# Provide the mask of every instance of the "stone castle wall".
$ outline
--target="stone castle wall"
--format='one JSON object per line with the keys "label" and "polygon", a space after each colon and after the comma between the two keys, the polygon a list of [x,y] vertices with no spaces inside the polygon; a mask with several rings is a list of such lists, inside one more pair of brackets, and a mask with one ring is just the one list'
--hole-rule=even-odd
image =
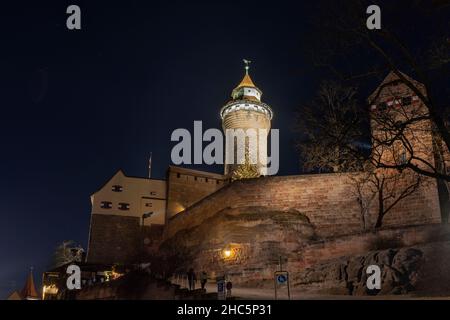
{"label": "stone castle wall", "polygon": [[156,224],[142,226],[140,218],[136,217],[98,214],[92,214],[91,219],[91,225],[87,261],[91,263],[120,264],[131,264],[137,261],[141,254],[152,254],[158,247],[162,236],[163,226]]}
{"label": "stone castle wall", "polygon": [[229,182],[227,178],[222,175],[183,168],[170,166],[167,174],[168,188],[168,196],[167,211],[166,215],[169,219],[178,213],[184,210],[205,197],[220,189]]}
{"label": "stone castle wall", "polygon": [[97,263],[112,264],[117,263],[126,264],[135,262],[139,254],[141,229],[140,219],[136,217],[132,217],[100,214],[91,214],[91,224],[89,242],[89,249],[87,255],[87,261],[91,263]]}
{"label": "stone castle wall", "polygon": [[[287,176],[282,177],[276,176],[236,181],[205,198],[186,210],[169,219],[164,235],[165,240],[172,237],[179,231],[196,226],[225,208],[240,208],[252,206],[268,207],[272,210],[278,210],[282,211],[295,210],[307,216],[314,228],[317,235],[321,237],[328,237],[349,234],[362,231],[363,227],[360,209],[352,178],[359,174],[315,174],[311,175]],[[430,179],[427,183],[410,196],[400,201],[385,217],[383,226],[402,226],[435,223],[439,223],[441,218],[437,189],[435,181]],[[369,212],[368,222],[371,227],[376,220],[377,204],[374,200]]]}

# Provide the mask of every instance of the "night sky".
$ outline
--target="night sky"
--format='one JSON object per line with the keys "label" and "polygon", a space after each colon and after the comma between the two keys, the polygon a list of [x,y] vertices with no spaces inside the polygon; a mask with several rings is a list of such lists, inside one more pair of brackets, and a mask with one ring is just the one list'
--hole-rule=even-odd
{"label": "night sky", "polygon": [[[250,72],[255,83],[263,92],[262,100],[272,106],[275,114],[271,127],[280,129],[280,175],[300,173],[299,160],[293,145],[295,137],[291,130],[294,110],[312,97],[324,75],[307,60],[306,53],[312,35],[309,25],[315,12],[313,4],[300,1],[287,2],[181,1],[76,1],[32,1],[1,7],[0,102],[2,114],[0,129],[1,158],[0,211],[0,298],[4,298],[13,289],[21,288],[30,266],[35,266],[35,279],[39,281],[43,270],[49,266],[54,248],[64,240],[73,240],[86,248],[90,214],[90,195],[95,191],[121,167],[127,175],[146,176],[149,153],[153,153],[153,178],[163,178],[170,162],[171,134],[175,128],[186,128],[192,132],[193,120],[202,120],[204,128],[221,128],[218,112],[244,74],[242,58],[253,60]],[[66,28],[66,7],[71,4],[80,5],[82,12],[82,30],[72,32]],[[222,169],[197,165],[196,169],[221,172]],[[374,90],[376,83],[372,82],[366,85]]]}

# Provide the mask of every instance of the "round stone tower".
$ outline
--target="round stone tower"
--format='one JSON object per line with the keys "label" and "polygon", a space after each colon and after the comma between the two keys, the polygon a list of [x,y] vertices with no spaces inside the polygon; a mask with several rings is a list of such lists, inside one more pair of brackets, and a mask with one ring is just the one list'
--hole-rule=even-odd
{"label": "round stone tower", "polygon": [[220,114],[222,121],[222,126],[226,136],[225,151],[225,163],[224,168],[225,174],[230,176],[232,179],[251,178],[258,177],[262,175],[266,175],[267,169],[267,139],[271,126],[271,121],[273,114],[272,110],[269,105],[261,102],[262,91],[256,87],[249,75],[249,65],[250,61],[244,59],[245,67],[245,73],[244,77],[238,86],[232,91],[231,100],[222,107]]}

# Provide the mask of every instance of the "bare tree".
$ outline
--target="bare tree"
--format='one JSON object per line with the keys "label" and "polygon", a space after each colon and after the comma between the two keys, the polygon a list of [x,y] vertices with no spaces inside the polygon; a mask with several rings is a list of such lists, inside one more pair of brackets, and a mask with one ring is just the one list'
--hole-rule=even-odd
{"label": "bare tree", "polygon": [[[364,136],[362,127],[365,123],[360,112],[363,108],[358,108],[358,103],[355,97],[355,89],[342,86],[336,83],[328,82],[321,86],[315,99],[309,104],[300,108],[297,118],[298,124],[297,129],[304,134],[305,138],[298,141],[297,146],[307,169],[320,169],[336,172],[353,172],[349,176],[353,182],[354,192],[360,208],[362,225],[363,229],[382,227],[384,217],[402,200],[414,193],[421,186],[425,183],[426,179],[403,164],[409,161],[410,154],[420,154],[425,160],[425,155],[429,153],[429,145],[421,141],[423,133],[418,136],[416,131],[424,129],[418,121],[414,126],[402,124],[408,123],[408,117],[420,117],[420,107],[415,114],[414,109],[403,110],[397,109],[393,111],[381,110],[371,113],[371,122],[372,129],[368,138]],[[378,210],[376,222],[372,225],[369,217],[370,210],[376,201]],[[412,151],[407,154],[399,140],[410,146]],[[402,129],[401,134],[396,131],[400,119]],[[392,167],[383,167],[379,163],[391,163]],[[364,138],[373,142],[372,149],[368,142]],[[361,148],[361,144],[370,148]]]}
{"label": "bare tree", "polygon": [[55,250],[53,258],[53,267],[55,268],[69,263],[76,262],[82,262],[84,254],[84,249],[79,246],[75,246],[74,241],[70,240],[66,240],[59,244]]}
{"label": "bare tree", "polygon": [[370,222],[370,209],[374,200],[376,197],[376,193],[372,192],[367,192],[369,176],[367,175],[361,175],[361,173],[357,173],[349,176],[352,183],[353,188],[352,190],[353,194],[356,198],[360,210],[361,226],[363,230],[371,229]]}
{"label": "bare tree", "polygon": [[373,167],[370,169],[366,167],[366,171],[352,178],[357,196],[357,200],[361,210],[361,216],[364,230],[371,227],[369,218],[370,214],[370,210],[375,201],[377,205],[376,220],[372,228],[381,228],[383,225],[383,219],[400,201],[406,198],[415,192],[421,187],[425,186],[427,181],[424,177],[408,169],[404,171],[392,170],[385,169],[381,170]]}
{"label": "bare tree", "polygon": [[[440,141],[443,154],[450,152],[450,131],[446,124],[444,111],[448,108],[449,99],[435,99],[435,85],[439,83],[448,83],[450,63],[450,40],[445,32],[435,35],[428,48],[412,49],[412,45],[400,37],[397,32],[400,27],[394,23],[395,19],[383,19],[381,30],[369,30],[366,26],[366,9],[372,2],[361,0],[351,0],[344,5],[336,2],[327,2],[325,12],[320,16],[319,31],[320,36],[314,37],[321,41],[312,47],[312,58],[316,66],[324,67],[331,71],[333,75],[344,81],[352,81],[370,77],[379,77],[386,75],[389,71],[393,71],[400,81],[404,84],[416,95],[426,108],[426,113],[418,117],[411,117],[402,123],[390,123],[391,130],[397,131],[393,136],[403,144],[402,138],[404,128],[430,119],[432,128],[435,139]],[[443,13],[450,8],[445,2],[416,0],[414,3],[401,1],[384,2],[381,6],[383,17],[398,14],[405,16],[410,15],[415,22],[420,21],[431,20],[435,25],[441,24],[441,30],[448,30],[450,23]],[[438,178],[450,182],[450,175],[440,166],[419,157],[416,152],[407,162],[399,164],[392,164],[388,165],[382,162],[377,164],[381,167],[403,169],[407,167],[422,175]],[[353,62],[352,57],[363,56],[367,63],[361,65]],[[392,145],[392,139],[385,141],[377,141],[379,146],[388,146]],[[413,80],[401,72],[401,69],[413,75],[418,81]]]}
{"label": "bare tree", "polygon": [[302,160],[305,170],[309,171],[313,170],[339,172],[359,170],[367,155],[367,143],[363,143],[363,115],[360,111],[356,98],[356,87],[345,87],[335,82],[325,82],[320,85],[316,98],[310,103],[300,107],[296,115],[296,123],[295,130],[301,134],[301,138],[296,143],[296,147],[302,156]]}

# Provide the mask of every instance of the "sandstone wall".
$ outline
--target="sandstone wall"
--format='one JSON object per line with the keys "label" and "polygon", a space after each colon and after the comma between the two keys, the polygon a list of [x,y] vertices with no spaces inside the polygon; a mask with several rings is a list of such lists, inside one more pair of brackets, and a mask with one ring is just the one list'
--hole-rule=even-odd
{"label": "sandstone wall", "polygon": [[[273,274],[279,267],[278,263],[281,256],[283,263],[283,269],[288,270],[294,278],[308,270],[339,260],[346,261],[352,257],[365,255],[371,252],[390,249],[402,248],[439,241],[448,241],[450,237],[450,228],[440,225],[423,225],[410,227],[387,229],[339,237],[333,239],[316,241],[304,241],[302,245],[289,249],[284,240],[279,242],[265,241],[246,243],[241,243],[237,249],[239,253],[236,258],[228,260],[222,256],[220,248],[204,250],[200,254],[196,254],[193,260],[188,262],[183,268],[193,267],[197,271],[206,270],[212,278],[225,274],[232,282],[243,286],[272,288],[273,284]],[[326,279],[327,275],[325,271],[320,277]]]}
{"label": "sandstone wall", "polygon": [[[219,211],[229,207],[234,208],[253,206],[267,207],[273,210],[295,210],[307,216],[319,237],[326,237],[349,234],[361,231],[363,228],[360,209],[350,174],[315,174],[311,175],[264,177],[260,178],[236,181],[203,199],[186,210],[169,219],[165,232],[165,239],[172,237],[179,231],[201,224],[204,220],[211,217]],[[440,211],[436,183],[430,180],[427,184],[408,197],[399,202],[385,217],[384,226],[402,226],[433,223],[440,222]],[[370,211],[368,219],[371,225],[376,221],[376,201],[374,201]]]}
{"label": "sandstone wall", "polygon": [[113,215],[95,214],[91,214],[90,236],[87,257],[88,263],[96,263],[111,264],[120,263],[125,264],[134,262],[139,253],[139,249],[141,232],[140,219],[136,217],[117,216]]}
{"label": "sandstone wall", "polygon": [[167,194],[168,194],[167,210],[166,217],[170,218],[179,212],[184,210],[205,197],[218,190],[228,183],[228,179],[222,175],[183,168],[170,166],[167,174],[168,188]]}
{"label": "sandstone wall", "polygon": [[142,226],[139,218],[122,216],[98,214],[92,214],[87,259],[88,263],[119,264],[131,264],[137,262],[140,254],[148,256],[154,254],[158,247],[162,238],[163,226],[156,224]]}
{"label": "sandstone wall", "polygon": [[450,238],[450,230],[447,226],[436,225],[422,225],[400,228],[386,229],[372,232],[339,237],[330,241],[319,241],[306,245],[299,253],[298,260],[290,262],[289,266],[295,270],[303,269],[341,257],[361,255],[370,251],[406,247],[437,241],[445,240]]}

